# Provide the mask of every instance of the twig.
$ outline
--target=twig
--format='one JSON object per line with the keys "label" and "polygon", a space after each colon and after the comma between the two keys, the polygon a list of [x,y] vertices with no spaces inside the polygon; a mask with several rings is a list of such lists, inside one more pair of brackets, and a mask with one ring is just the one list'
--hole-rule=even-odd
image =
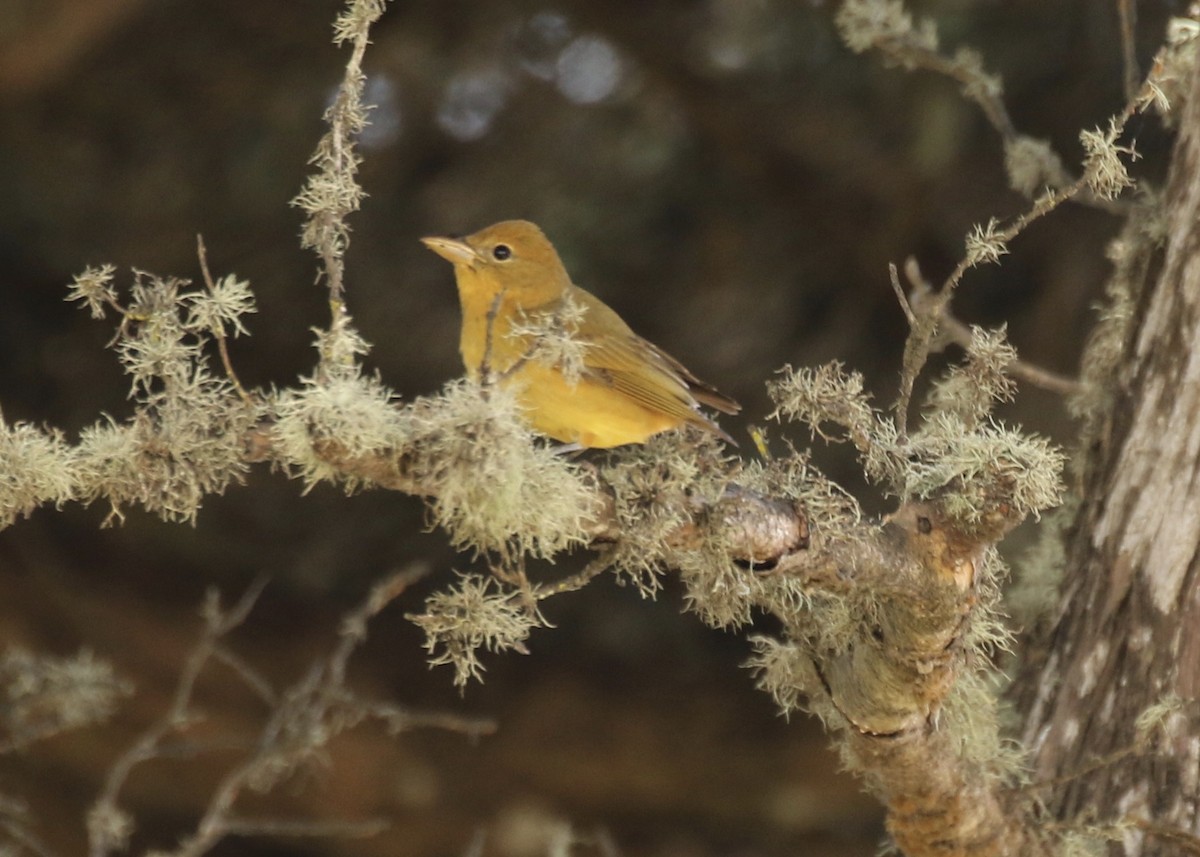
{"label": "twig", "polygon": [[218,738],[201,740],[183,739],[176,740],[164,739],[158,746],[154,755],[155,760],[181,760],[192,759],[204,753],[227,752],[245,752],[249,746],[247,741],[230,738],[223,740]]}
{"label": "twig", "polygon": [[606,827],[600,826],[595,829],[592,838],[594,844],[601,857],[622,857],[622,852],[615,838]]}
{"label": "twig", "polygon": [[302,235],[303,246],[317,251],[328,287],[331,312],[331,329],[337,329],[346,318],[344,287],[344,254],[349,241],[349,228],[345,221],[347,216],[358,209],[364,193],[356,178],[359,160],[354,148],[354,139],[365,123],[362,93],[364,78],[362,63],[368,45],[371,27],[383,13],[387,0],[348,0],[347,6],[335,24],[335,44],[352,41],[352,49],[333,103],[326,113],[329,130],[319,143],[312,160],[319,165],[317,174],[310,176],[303,190],[293,201],[309,214]]}
{"label": "twig", "polygon": [[470,841],[467,846],[463,851],[461,857],[483,857],[485,847],[487,840],[487,830],[481,827],[476,829]]}
{"label": "twig", "polygon": [[[219,639],[242,623],[256,602],[267,582],[264,577],[253,583],[229,612],[221,613],[218,595],[212,589],[208,593],[202,613],[205,622],[201,638],[188,656],[180,675],[170,707],[164,716],[139,737],[113,764],[91,811],[94,817],[117,817],[117,799],[133,768],[143,762],[159,757],[164,741],[170,733],[186,727],[199,718],[189,709],[198,676],[215,652]],[[101,857],[113,851],[118,844],[89,826],[89,856]]]}
{"label": "twig", "polygon": [[1135,827],[1148,835],[1172,844],[1188,854],[1200,855],[1200,838],[1182,828],[1165,825],[1145,819],[1134,817],[1129,819],[1130,823]]}
{"label": "twig", "polygon": [[1126,100],[1132,103],[1138,96],[1141,78],[1136,55],[1136,42],[1135,38],[1137,15],[1136,0],[1117,0],[1117,9],[1120,26],[1124,75],[1124,87]]}
{"label": "twig", "polygon": [[0,825],[0,829],[15,843],[39,857],[55,857],[55,853],[36,836],[21,826],[9,821],[2,821]]}
{"label": "twig", "polygon": [[404,593],[408,587],[429,573],[430,566],[422,564],[415,564],[391,575],[375,585],[363,603],[342,620],[340,641],[328,659],[327,673],[332,683],[338,686],[344,684],[347,664],[352,652],[366,639],[368,622],[393,601]]}
{"label": "twig", "polygon": [[390,824],[384,819],[369,819],[361,821],[312,821],[305,819],[247,818],[231,817],[224,821],[223,828],[225,835],[307,837],[334,837],[365,838],[377,835],[387,829]]}
{"label": "twig", "polygon": [[[1036,387],[1065,396],[1075,395],[1080,391],[1081,385],[1078,381],[1068,377],[1017,358],[1006,366],[1006,372]],[[971,329],[948,313],[944,313],[942,318],[948,338],[956,344],[964,348],[970,347],[973,337]]]}
{"label": "twig", "polygon": [[[1077,380],[1040,367],[1018,358],[1007,365],[1006,370],[1012,375],[1034,386],[1066,396],[1077,394],[1082,387]],[[973,337],[970,327],[958,320],[945,305],[941,305],[939,318],[940,330],[946,340],[966,349],[970,347]],[[922,277],[916,258],[910,257],[905,263],[905,274],[913,288],[911,302],[913,306],[923,307],[932,293],[932,286]]]}
{"label": "twig", "polygon": [[492,352],[493,348],[494,327],[504,292],[502,288],[494,297],[488,311],[486,319],[484,351],[479,370],[480,381],[485,385],[490,382]]}
{"label": "twig", "polygon": [[889,277],[892,287],[904,314],[911,328],[916,326],[917,318],[910,304],[899,279],[897,268],[894,263],[889,263],[888,267],[889,271]]}
{"label": "twig", "polygon": [[988,76],[981,71],[967,67],[956,58],[947,58],[935,52],[914,51],[909,54],[916,66],[948,77],[961,85],[963,94],[978,105],[988,121],[1005,141],[1014,139],[1018,134],[1004,102],[989,83]]}
{"label": "twig", "polygon": [[[924,312],[917,310],[918,325],[911,330],[905,345],[904,365],[900,393],[894,406],[898,428],[902,437],[905,433],[907,416],[914,384],[933,350],[941,321],[948,313],[948,306],[955,290],[968,270],[978,264],[979,260],[966,253],[937,291],[930,289]],[[1056,210],[1060,205],[1076,197],[1088,189],[1088,178],[1086,174],[1064,189],[1050,189],[1036,199],[1030,209],[1015,218],[1006,226],[991,232],[988,239],[1003,245],[1017,237],[1032,223]],[[1129,102],[1112,121],[1113,134],[1118,136],[1137,109],[1136,103]]]}
{"label": "twig", "polygon": [[4,832],[11,841],[38,857],[56,857],[55,852],[27,827],[23,820],[28,810],[23,801],[0,794],[0,831]]}
{"label": "twig", "polygon": [[[219,323],[210,329],[216,341],[221,360],[227,376],[243,403],[249,407],[254,407],[254,402],[241,383],[233,367],[228,350],[226,336]],[[215,293],[216,288],[207,263],[206,247],[202,235],[197,234],[197,251],[203,278],[210,293]]]}
{"label": "twig", "polygon": [[420,726],[434,726],[463,732],[473,737],[494,731],[494,723],[444,715],[410,713],[392,704],[360,700],[344,688],[348,657],[366,637],[367,623],[428,570],[426,566],[414,566],[392,575],[375,586],[361,605],[343,619],[340,639],[327,659],[317,662],[298,682],[282,694],[262,731],[255,754],[227,773],[215,790],[193,834],[182,842],[175,853],[180,857],[199,857],[228,835],[282,834],[287,835],[373,835],[383,822],[311,822],[247,819],[236,817],[232,811],[244,789],[266,790],[319,751],[330,738],[370,716],[383,721],[395,732]]}
{"label": "twig", "polygon": [[540,601],[563,593],[576,591],[583,588],[592,580],[610,568],[612,564],[612,549],[602,551],[579,572],[549,584],[540,584],[534,587],[533,592],[535,598]]}
{"label": "twig", "polygon": [[269,683],[238,655],[225,647],[218,645],[213,650],[212,655],[213,659],[219,661],[228,667],[269,706],[275,705],[278,701],[276,693]]}
{"label": "twig", "polygon": [[1017,136],[1015,127],[999,94],[999,89],[994,80],[985,73],[978,63],[965,61],[962,56],[948,57],[942,55],[915,31],[910,29],[900,35],[892,31],[872,39],[871,45],[905,70],[919,68],[950,78],[959,84],[965,96],[978,104],[987,119],[1006,141]]}
{"label": "twig", "polygon": [[410,710],[390,703],[374,701],[364,703],[361,710],[365,714],[386,724],[392,734],[417,728],[434,728],[463,734],[474,743],[482,736],[494,734],[498,728],[497,722],[491,719],[466,717],[444,712],[426,712]]}
{"label": "twig", "polygon": [[531,618],[548,627],[552,627],[541,615],[538,609],[534,588],[530,582],[525,567],[525,558],[523,554],[518,554],[515,558],[515,568],[507,568],[502,559],[494,563],[489,563],[489,572],[497,579],[513,588],[523,607]]}
{"label": "twig", "polygon": [[1067,784],[1114,765],[1130,757],[1145,753],[1145,748],[1137,743],[1117,750],[1104,756],[1096,758],[1091,762],[1075,770],[1050,779],[1031,782],[1014,790],[1020,792],[1038,791]]}

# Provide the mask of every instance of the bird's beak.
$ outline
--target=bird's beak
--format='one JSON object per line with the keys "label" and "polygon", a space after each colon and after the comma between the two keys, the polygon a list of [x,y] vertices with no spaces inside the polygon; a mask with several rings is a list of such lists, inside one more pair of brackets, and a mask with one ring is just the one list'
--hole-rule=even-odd
{"label": "bird's beak", "polygon": [[436,253],[455,265],[464,264],[468,265],[473,264],[477,257],[473,248],[464,241],[447,237],[430,236],[420,239],[423,244]]}

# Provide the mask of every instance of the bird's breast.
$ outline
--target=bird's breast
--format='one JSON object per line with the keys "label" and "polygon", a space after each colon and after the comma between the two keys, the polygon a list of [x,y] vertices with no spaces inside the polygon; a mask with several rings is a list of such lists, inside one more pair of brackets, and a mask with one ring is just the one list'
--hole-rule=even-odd
{"label": "bird's breast", "polygon": [[569,381],[555,368],[534,360],[524,364],[502,383],[515,391],[528,422],[535,431],[564,443],[577,443],[586,448],[606,448],[643,442],[652,435],[681,424],[680,418],[646,407],[618,391],[597,375],[587,375],[575,382]]}
{"label": "bird's breast", "polygon": [[460,343],[460,350],[465,367],[471,377],[477,378],[485,363],[491,372],[504,372],[529,352],[533,345],[531,336],[514,333],[514,321],[523,318],[523,313],[501,297],[499,301],[493,296],[490,301],[470,302],[463,300],[463,319]]}

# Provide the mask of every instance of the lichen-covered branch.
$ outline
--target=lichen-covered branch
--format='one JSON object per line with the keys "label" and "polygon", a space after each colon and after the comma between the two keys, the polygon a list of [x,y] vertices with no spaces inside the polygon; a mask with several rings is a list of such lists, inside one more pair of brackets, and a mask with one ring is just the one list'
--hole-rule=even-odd
{"label": "lichen-covered branch", "polygon": [[[530,435],[517,400],[497,384],[458,379],[433,396],[403,402],[362,365],[367,349],[346,308],[347,218],[361,203],[355,138],[365,125],[362,64],[370,26],[384,10],[381,0],[352,0],[335,29],[353,48],[313,161],[318,167],[295,202],[307,212],[303,245],[317,251],[330,296],[332,322],[317,334],[318,363],[310,375],[277,390],[246,392],[237,381],[225,342],[255,309],[247,283],[211,276],[201,252],[205,288],[141,273],[122,291],[109,267],[85,271],[70,290],[96,317],[115,316],[115,351],[130,380],[131,415],[122,420],[106,417],[73,441],[51,428],[0,422],[0,527],[49,503],[109,501],[114,519],[133,503],[170,520],[195,521],[204,498],[240,481],[251,466],[266,464],[304,482],[401,491],[425,498],[432,521],[479,564],[407,617],[423,630],[429,662],[451,666],[458,686],[483,677],[485,653],[530,651],[542,603],[609,573],[653,598],[667,573],[676,574],[689,609],[711,626],[738,628],[765,612],[777,619],[777,634],[757,637],[751,667],[785,713],[804,708],[823,719],[849,765],[884,803],[894,842],[909,855],[1039,855],[1056,845],[1054,832],[1034,825],[1033,790],[1018,788],[1022,757],[1001,742],[991,656],[1012,637],[998,604],[1005,570],[995,546],[1012,528],[1061,502],[1063,456],[1052,444],[995,418],[1021,373],[1071,393],[1091,442],[1113,439],[1111,407],[1137,380],[1115,369],[1136,348],[1139,363],[1179,383],[1173,394],[1132,398],[1130,481],[1095,486],[1107,507],[1090,511],[1092,524],[1122,509],[1142,520],[1154,514],[1140,488],[1158,478],[1186,510],[1187,491],[1171,467],[1189,459],[1190,363],[1162,369],[1150,359],[1161,343],[1191,342],[1196,288],[1163,295],[1176,281],[1190,283],[1196,193],[1178,176],[1168,196],[1177,213],[1159,292],[1117,289],[1080,384],[1032,373],[1000,331],[966,327],[948,312],[953,293],[970,267],[1000,263],[1016,235],[1069,199],[1110,202],[1132,184],[1125,127],[1138,109],[1165,109],[1177,91],[1189,40],[1174,41],[1106,129],[1084,132],[1081,175],[1073,179],[1047,145],[1018,134],[1002,100],[1000,83],[972,51],[941,55],[932,25],[918,24],[893,0],[847,0],[838,21],[851,48],[880,50],[889,61],[953,77],[1003,137],[1011,184],[1033,200],[1023,214],[972,228],[961,261],[937,290],[922,284],[908,297],[893,278],[910,326],[893,415],[875,406],[860,376],[839,364],[785,370],[768,386],[783,430],[853,447],[868,482],[893,502],[892,513],[874,520],[785,436],[786,454],[740,459],[710,435],[678,430],[592,459],[571,459]],[[170,709],[117,763],[91,817],[91,853],[101,856],[125,845],[131,825],[117,799],[131,767],[161,754],[164,738],[189,727],[196,674],[214,660],[229,666],[273,707],[259,744],[220,784],[180,854],[199,855],[232,832],[319,833],[329,827],[291,819],[250,820],[234,812],[247,788],[274,785],[319,751],[335,732],[372,717],[394,728],[438,724],[474,734],[488,727],[442,715],[414,715],[390,703],[359,699],[345,688],[346,665],[373,615],[407,589],[404,576],[384,582],[346,622],[340,645],[291,688],[278,694],[217,643],[254,603],[251,595],[229,614],[210,604],[205,633],[189,661]],[[1153,557],[1142,600],[1160,610],[1179,609],[1181,591],[1195,573],[1171,550],[1194,545],[1194,519],[1183,513],[1168,523],[1181,538],[1111,547],[1095,562]],[[1033,701],[1031,724],[1045,716],[1053,727],[1041,756],[1070,743],[1080,701],[1048,680]],[[1064,664],[1088,686],[1087,660],[1105,643],[1099,618],[1131,581],[1092,592],[1084,629],[1097,639],[1093,653],[1067,647],[1043,668],[1051,677]],[[1114,253],[1124,272],[1149,277],[1158,263],[1149,239],[1167,234],[1153,216],[1125,236],[1129,254]],[[930,354],[949,334],[966,356],[936,379],[919,410],[911,401]],[[531,322],[521,332],[539,341],[525,358],[570,367],[579,353]],[[525,568],[528,558],[555,560],[569,553],[586,554],[582,570],[542,579]],[[1150,437],[1171,442],[1174,457],[1162,466],[1145,452]],[[1161,718],[1163,740],[1183,743],[1171,729],[1182,703]],[[1179,169],[1192,168],[1197,158],[1185,148]],[[1124,532],[1118,519],[1100,535]],[[1152,200],[1132,210],[1154,214]]]}
{"label": "lichen-covered branch", "polygon": [[[921,854],[924,837],[937,825],[938,842],[954,842],[964,854],[1039,854],[1025,807],[1004,790],[1015,781],[1015,759],[1001,750],[994,698],[979,679],[995,646],[1007,645],[1008,633],[996,614],[1002,567],[993,547],[1016,523],[1058,502],[1062,457],[1045,442],[999,425],[988,416],[992,405],[1013,393],[1004,373],[1014,355],[1001,334],[979,331],[968,345],[968,361],[935,385],[926,422],[903,443],[853,380],[838,366],[788,373],[772,387],[781,419],[802,421],[832,440],[843,436],[852,442],[875,480],[901,500],[896,512],[881,521],[866,520],[854,501],[813,470],[801,453],[757,462],[728,462],[719,448],[687,434],[666,436],[592,466],[554,459],[584,490],[578,539],[603,548],[579,579],[541,585],[541,595],[573,589],[610,567],[652,593],[663,568],[677,569],[693,611],[717,627],[743,625],[757,609],[773,613],[785,626],[782,638],[757,640],[760,683],[788,710],[802,706],[819,714],[840,737],[852,769],[860,772],[889,808],[889,828],[910,854]],[[516,589],[470,576],[411,618],[424,628],[437,662],[454,664],[459,684],[480,676],[479,649],[525,651],[528,634],[540,623]],[[421,462],[419,447],[453,445],[450,433],[407,447],[350,454],[336,439],[320,439],[313,447],[327,466],[349,478],[436,497],[439,473]],[[495,437],[496,427],[460,419],[448,422],[473,440]],[[426,415],[438,409],[431,401],[412,406]],[[470,467],[483,467],[489,453],[480,451]]]}
{"label": "lichen-covered branch", "polygon": [[[1074,199],[1119,213],[1114,202],[1123,190],[1133,185],[1125,163],[1139,157],[1133,146],[1120,145],[1131,117],[1153,107],[1165,115],[1172,111],[1168,92],[1177,92],[1181,68],[1186,68],[1195,35],[1185,30],[1171,38],[1159,53],[1146,80],[1132,88],[1123,109],[1110,118],[1107,130],[1084,130],[1080,136],[1086,154],[1079,177],[1072,178],[1048,143],[1018,133],[1003,103],[1001,79],[984,71],[981,57],[970,49],[959,49],[951,58],[940,53],[936,25],[928,19],[916,21],[900,0],[844,0],[836,19],[845,43],[854,51],[878,50],[888,62],[909,70],[923,68],[959,81],[964,95],[977,103],[1004,140],[1010,185],[1033,200],[1029,209],[1004,225],[995,219],[976,225],[966,238],[966,254],[937,290],[926,290],[921,301],[910,300],[903,303],[911,329],[905,345],[899,395],[894,407],[897,427],[902,438],[907,432],[909,406],[915,383],[950,319],[948,307],[961,280],[971,268],[984,264],[996,264],[1008,251],[1008,244],[1034,222]],[[1066,386],[1040,373],[1025,373],[1054,386]]]}

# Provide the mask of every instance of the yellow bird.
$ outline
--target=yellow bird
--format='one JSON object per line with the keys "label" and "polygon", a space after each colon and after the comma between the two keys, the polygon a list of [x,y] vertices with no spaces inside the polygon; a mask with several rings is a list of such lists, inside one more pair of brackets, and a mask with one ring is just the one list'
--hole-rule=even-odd
{"label": "yellow bird", "polygon": [[[591,294],[573,284],[551,242],[534,223],[514,219],[498,223],[464,238],[426,237],[421,242],[453,264],[463,316],[460,349],[468,376],[479,380],[485,367],[504,385],[513,387],[529,423],[536,431],[564,443],[584,448],[606,448],[646,441],[650,436],[686,424],[701,427],[732,443],[732,438],[698,409],[701,403],[731,415],[741,406],[697,378],[671,356],[633,332],[617,313]],[[563,333],[582,345],[580,366],[570,367],[538,358],[530,320],[562,321]]]}

